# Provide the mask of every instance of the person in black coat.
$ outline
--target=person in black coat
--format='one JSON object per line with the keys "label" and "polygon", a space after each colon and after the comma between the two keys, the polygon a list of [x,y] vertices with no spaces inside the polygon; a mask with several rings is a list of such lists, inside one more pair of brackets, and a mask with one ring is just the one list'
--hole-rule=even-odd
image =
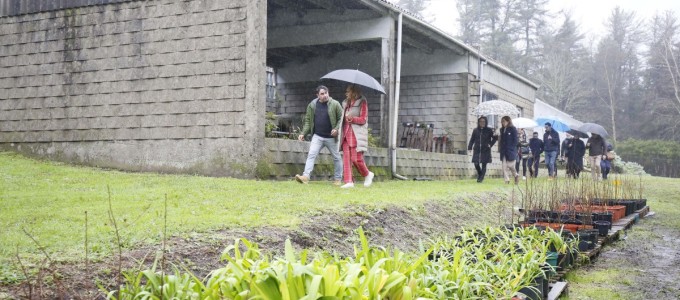
{"label": "person in black coat", "polygon": [[520,162],[522,166],[522,173],[523,179],[526,179],[527,163],[530,156],[530,149],[525,130],[522,128],[519,129],[518,156],[515,165],[515,170],[519,173]]}
{"label": "person in black coat", "polygon": [[486,171],[486,165],[492,162],[491,152],[491,148],[496,142],[497,138],[494,134],[493,129],[487,127],[488,121],[486,117],[483,116],[478,118],[478,126],[473,131],[468,146],[468,151],[473,151],[472,162],[473,162],[477,172],[477,182],[483,182]]}
{"label": "person in black coat", "polygon": [[500,129],[499,142],[499,151],[502,164],[503,173],[506,184],[510,183],[510,179],[509,174],[513,175],[515,184],[519,184],[519,175],[515,169],[515,161],[518,156],[518,145],[519,139],[517,130],[514,126],[510,117],[508,115],[501,118],[502,129]]}
{"label": "person in black coat", "polygon": [[586,146],[589,150],[589,159],[591,170],[592,180],[600,180],[601,168],[600,164],[602,156],[606,154],[606,142],[603,137],[594,133],[591,133],[591,136],[588,140]]}
{"label": "person in black coat", "polygon": [[535,178],[538,176],[540,157],[543,152],[543,148],[544,146],[543,142],[539,137],[538,132],[533,132],[533,137],[529,141],[530,155],[529,162],[530,168],[529,166],[530,175]]}
{"label": "person in black coat", "polygon": [[583,159],[586,150],[584,142],[580,139],[576,137],[572,137],[564,140],[568,142],[566,144],[565,155],[567,159],[567,177],[579,178],[581,170],[583,169]]}

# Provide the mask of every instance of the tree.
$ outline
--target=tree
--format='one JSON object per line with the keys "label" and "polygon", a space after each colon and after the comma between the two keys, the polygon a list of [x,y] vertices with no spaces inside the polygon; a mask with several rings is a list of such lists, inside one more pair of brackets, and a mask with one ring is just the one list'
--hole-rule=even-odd
{"label": "tree", "polygon": [[579,105],[583,104],[590,91],[585,87],[588,80],[587,74],[585,74],[587,54],[586,49],[581,45],[584,35],[579,32],[578,26],[567,11],[564,16],[564,21],[556,32],[544,34],[538,43],[543,44],[541,64],[537,66],[536,76],[541,86],[537,95],[548,103],[563,111],[570,113],[576,112]]}
{"label": "tree", "polygon": [[420,18],[429,22],[433,22],[433,18],[429,16],[425,16],[424,13],[425,9],[428,7],[430,0],[398,0],[396,4],[401,7],[407,10]]}
{"label": "tree", "polygon": [[513,46],[517,40],[519,29],[518,14],[519,0],[463,0],[457,4],[460,16],[459,21],[461,30],[460,35],[461,39],[467,43],[470,43],[481,48],[481,50],[486,56],[505,64],[514,69],[518,64],[519,59],[518,55],[519,51]]}
{"label": "tree", "polygon": [[638,71],[640,66],[638,56],[638,47],[642,38],[641,23],[637,19],[634,12],[626,12],[619,7],[615,7],[608,20],[608,34],[600,41],[594,63],[596,77],[594,89],[598,98],[608,108],[613,142],[617,141],[617,113],[621,110],[625,111],[626,99],[630,103],[633,92],[639,83]]}
{"label": "tree", "polygon": [[647,103],[653,117],[651,121],[655,126],[651,127],[648,131],[659,133],[654,137],[661,138],[670,138],[678,140],[678,132],[680,132],[680,31],[680,22],[671,10],[655,16],[651,20],[649,31],[649,51],[647,61],[648,68],[645,74],[645,87],[648,92]]}
{"label": "tree", "polygon": [[526,74],[531,74],[538,63],[536,58],[540,55],[538,38],[546,27],[546,19],[548,11],[545,7],[549,0],[524,0],[519,3],[517,7],[517,17],[519,25],[521,29],[520,35],[518,39],[521,43],[520,47],[522,51],[521,70]]}

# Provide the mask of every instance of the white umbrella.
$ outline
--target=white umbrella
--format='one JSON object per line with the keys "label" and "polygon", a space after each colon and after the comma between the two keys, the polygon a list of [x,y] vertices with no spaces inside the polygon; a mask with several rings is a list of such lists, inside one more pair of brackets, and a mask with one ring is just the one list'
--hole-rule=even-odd
{"label": "white umbrella", "polygon": [[531,119],[520,117],[518,118],[513,118],[512,121],[513,125],[517,128],[530,128],[537,127],[538,123],[535,121]]}
{"label": "white umbrella", "polygon": [[341,69],[339,70],[335,70],[325,75],[320,79],[333,79],[347,82],[361,85],[370,88],[379,92],[383,94],[387,94],[382,86],[376,79],[369,75],[365,73],[358,70],[348,69]]}
{"label": "white umbrella", "polygon": [[483,102],[473,109],[471,113],[478,116],[487,115],[497,115],[502,116],[506,115],[513,116],[519,116],[520,113],[516,106],[508,102],[501,100],[492,100],[490,101]]}

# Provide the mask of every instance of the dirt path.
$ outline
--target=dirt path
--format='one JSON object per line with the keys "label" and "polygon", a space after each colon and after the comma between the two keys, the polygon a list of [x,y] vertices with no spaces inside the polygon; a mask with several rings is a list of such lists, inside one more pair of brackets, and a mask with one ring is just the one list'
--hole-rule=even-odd
{"label": "dirt path", "polygon": [[653,216],[645,218],[628,231],[625,238],[606,248],[604,252],[591,264],[576,271],[569,277],[571,286],[569,299],[636,299],[675,300],[680,299],[680,230],[668,225],[672,222],[669,215],[662,212],[658,212]]}

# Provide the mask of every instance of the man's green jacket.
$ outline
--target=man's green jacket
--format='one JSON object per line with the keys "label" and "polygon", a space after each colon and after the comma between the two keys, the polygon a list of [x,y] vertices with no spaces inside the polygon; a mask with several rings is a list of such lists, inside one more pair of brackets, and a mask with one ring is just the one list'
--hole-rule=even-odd
{"label": "man's green jacket", "polygon": [[[331,126],[333,129],[340,130],[339,125],[340,127],[342,116],[342,107],[340,103],[336,100],[330,97],[329,96],[328,105],[328,114],[330,118]],[[308,134],[314,134],[314,121],[316,105],[318,98],[310,102],[307,107],[305,116],[304,121],[304,125],[301,134],[306,136]]]}

